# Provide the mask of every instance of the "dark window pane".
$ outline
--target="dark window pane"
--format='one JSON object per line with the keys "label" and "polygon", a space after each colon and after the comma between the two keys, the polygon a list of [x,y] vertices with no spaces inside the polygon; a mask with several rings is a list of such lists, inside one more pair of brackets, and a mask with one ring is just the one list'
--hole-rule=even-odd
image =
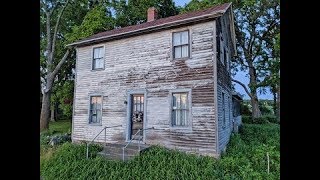
{"label": "dark window pane", "polygon": [[101,111],[102,107],[102,97],[96,96],[92,96],[90,100],[90,123],[97,123],[101,122],[102,115]]}

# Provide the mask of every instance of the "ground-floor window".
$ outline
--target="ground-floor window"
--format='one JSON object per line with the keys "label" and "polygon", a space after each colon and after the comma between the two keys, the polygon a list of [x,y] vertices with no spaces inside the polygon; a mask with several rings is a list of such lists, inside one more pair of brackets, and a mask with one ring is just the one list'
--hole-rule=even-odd
{"label": "ground-floor window", "polygon": [[101,123],[102,115],[102,96],[90,96],[90,111],[89,120],[89,124],[99,124]]}
{"label": "ground-floor window", "polygon": [[173,93],[172,94],[172,126],[188,126],[189,111],[189,107],[188,92],[175,92]]}

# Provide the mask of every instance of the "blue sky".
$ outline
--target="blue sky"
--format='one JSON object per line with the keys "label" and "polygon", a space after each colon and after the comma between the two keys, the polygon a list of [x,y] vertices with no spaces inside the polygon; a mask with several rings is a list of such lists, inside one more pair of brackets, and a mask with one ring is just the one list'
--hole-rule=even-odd
{"label": "blue sky", "polygon": [[177,7],[178,6],[184,6],[184,4],[188,3],[192,0],[174,0],[174,1]]}
{"label": "blue sky", "polygon": [[[247,72],[241,71],[239,71],[234,78],[235,79],[240,81],[246,85],[249,83],[249,79],[247,76],[246,78]],[[246,93],[244,89],[240,85],[236,84],[235,85],[236,91],[243,95],[244,99],[249,99],[249,97]],[[270,93],[269,89],[267,89],[267,93],[265,94],[259,94],[258,92],[258,98],[261,99],[273,99],[273,97]],[[176,6],[184,6],[185,4],[190,2],[192,0],[174,0]]]}

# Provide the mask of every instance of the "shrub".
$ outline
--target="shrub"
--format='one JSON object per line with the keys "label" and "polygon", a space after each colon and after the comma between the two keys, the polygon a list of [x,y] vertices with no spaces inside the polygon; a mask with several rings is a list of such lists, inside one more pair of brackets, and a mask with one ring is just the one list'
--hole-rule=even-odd
{"label": "shrub", "polygon": [[248,103],[244,103],[244,102],[240,104],[240,114],[250,116],[252,113],[252,108],[250,104]]}
{"label": "shrub", "polygon": [[265,118],[271,123],[279,123],[279,122],[276,116],[272,115],[265,115]]}
{"label": "shrub", "polygon": [[269,123],[266,117],[262,116],[258,118],[254,118],[253,120],[253,123],[258,124],[265,124]]}
{"label": "shrub", "polygon": [[252,122],[252,118],[250,114],[250,116],[244,115],[242,115],[242,123],[243,123],[251,124]]}
{"label": "shrub", "polygon": [[247,116],[243,115],[242,118],[242,122],[248,124],[260,124],[275,123],[279,123],[279,122],[276,117],[277,116],[271,115],[264,115],[258,118],[254,118],[253,121],[251,116]]}

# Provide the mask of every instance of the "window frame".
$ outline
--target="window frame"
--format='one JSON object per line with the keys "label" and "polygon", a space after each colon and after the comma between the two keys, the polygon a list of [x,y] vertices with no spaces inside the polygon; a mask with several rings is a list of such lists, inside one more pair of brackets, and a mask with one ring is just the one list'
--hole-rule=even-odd
{"label": "window frame", "polygon": [[[91,55],[91,71],[97,71],[104,70],[105,68],[105,45],[99,45],[95,46],[92,46]],[[94,54],[94,50],[98,48],[102,48],[103,54],[102,61],[103,63],[103,67],[101,68],[95,68],[94,70],[94,60],[95,62]]]}
{"label": "window frame", "polygon": [[[88,124],[94,126],[100,126],[102,125],[103,109],[103,95],[99,94],[93,94],[89,95],[88,111]],[[99,122],[93,123],[91,120],[91,103],[92,97],[100,97],[101,99],[101,109],[100,107],[101,114],[101,118]]]}
{"label": "window frame", "polygon": [[[192,90],[190,89],[175,89],[169,91],[169,104],[170,102],[169,111],[169,125],[171,130],[192,130]],[[188,117],[186,121],[186,125],[185,126],[181,126],[173,125],[172,117],[173,115],[173,94],[175,94],[176,93],[187,93],[187,97]]]}
{"label": "window frame", "polygon": [[[172,40],[171,42],[172,46],[172,59],[175,60],[180,60],[189,59],[191,56],[191,51],[190,47],[191,48],[190,44],[191,40],[190,31],[189,29],[183,29],[185,30],[173,31],[171,36]],[[188,43],[186,44],[174,45],[174,34],[177,33],[181,33],[183,32],[187,32],[188,34]],[[188,56],[184,57],[176,58],[175,55],[175,47],[180,47],[185,46],[188,45]],[[181,53],[182,55],[182,50]]]}

